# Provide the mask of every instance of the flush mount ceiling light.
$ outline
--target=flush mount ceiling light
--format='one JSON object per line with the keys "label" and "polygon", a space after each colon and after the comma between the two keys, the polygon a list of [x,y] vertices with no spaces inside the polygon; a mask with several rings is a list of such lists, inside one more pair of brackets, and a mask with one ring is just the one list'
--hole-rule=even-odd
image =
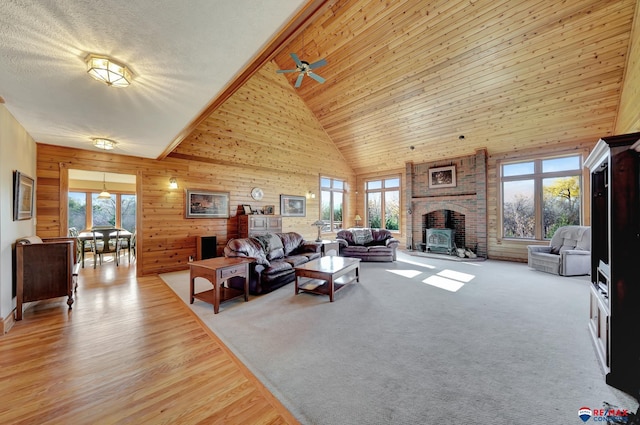
{"label": "flush mount ceiling light", "polygon": [[113,87],[127,87],[131,83],[132,75],[126,65],[117,62],[107,57],[93,54],[89,54],[85,59],[88,74],[95,79]]}
{"label": "flush mount ceiling light", "polygon": [[93,143],[95,147],[105,150],[113,150],[117,144],[118,143],[110,139],[100,138],[93,138]]}

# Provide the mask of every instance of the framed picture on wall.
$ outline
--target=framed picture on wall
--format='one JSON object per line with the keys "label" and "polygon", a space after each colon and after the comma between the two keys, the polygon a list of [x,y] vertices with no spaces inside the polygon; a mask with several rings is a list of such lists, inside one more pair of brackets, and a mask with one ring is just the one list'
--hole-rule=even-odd
{"label": "framed picture on wall", "polygon": [[228,218],[230,214],[229,211],[229,192],[215,192],[203,190],[187,189],[185,202],[186,208],[186,218]]}
{"label": "framed picture on wall", "polygon": [[280,195],[280,211],[282,216],[290,216],[294,217],[297,216],[301,217],[306,216],[306,199],[304,196]]}
{"label": "framed picture on wall", "polygon": [[13,221],[24,220],[30,220],[33,216],[34,180],[28,176],[18,171],[14,171],[13,211]]}
{"label": "framed picture on wall", "polygon": [[429,168],[429,188],[437,188],[456,187],[456,171],[455,164],[451,166],[434,168]]}

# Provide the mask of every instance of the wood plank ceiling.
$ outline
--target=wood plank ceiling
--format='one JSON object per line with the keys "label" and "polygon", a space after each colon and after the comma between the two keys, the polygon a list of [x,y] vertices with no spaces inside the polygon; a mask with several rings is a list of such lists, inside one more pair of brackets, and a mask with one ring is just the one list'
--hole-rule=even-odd
{"label": "wood plank ceiling", "polygon": [[[325,57],[329,64],[314,71],[328,80],[322,85],[307,77],[296,91],[356,174],[403,168],[406,161],[422,162],[436,161],[474,153],[478,148],[487,148],[490,153],[501,153],[565,142],[593,141],[613,133],[636,4],[636,0],[525,0],[516,2],[507,0],[462,0],[400,1],[345,0],[333,2],[329,9],[280,50],[274,59],[277,69],[295,68],[290,51],[309,63]],[[293,86],[297,74],[277,74]]]}

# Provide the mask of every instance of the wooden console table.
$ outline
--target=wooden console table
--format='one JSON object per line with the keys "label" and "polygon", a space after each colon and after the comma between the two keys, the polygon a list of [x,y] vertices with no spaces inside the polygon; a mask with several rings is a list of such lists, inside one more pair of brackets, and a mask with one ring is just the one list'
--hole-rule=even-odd
{"label": "wooden console table", "polygon": [[[193,304],[195,298],[213,304],[214,314],[218,313],[220,303],[244,295],[245,302],[248,301],[249,285],[249,264],[254,260],[241,258],[234,258],[218,257],[189,263],[190,269],[190,304]],[[244,292],[233,288],[223,287],[223,283],[230,278],[235,276],[244,277]],[[195,277],[205,278],[213,285],[213,289],[195,293]]]}

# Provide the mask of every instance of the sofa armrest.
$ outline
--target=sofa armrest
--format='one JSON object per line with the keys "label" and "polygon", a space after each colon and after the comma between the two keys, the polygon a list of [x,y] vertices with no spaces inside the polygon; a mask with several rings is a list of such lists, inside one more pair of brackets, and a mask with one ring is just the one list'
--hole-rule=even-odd
{"label": "sofa armrest", "polygon": [[259,264],[268,267],[271,263],[264,257],[258,257],[250,256],[246,253],[241,251],[237,251],[231,250],[225,247],[223,252],[225,257],[232,258],[245,258],[253,261],[252,265],[253,264]]}
{"label": "sofa armrest", "polygon": [[529,245],[527,246],[529,254],[530,253],[551,253],[551,248],[550,246],[536,245]]}
{"label": "sofa armrest", "polygon": [[582,250],[577,250],[573,249],[575,250],[570,250],[560,251],[560,255],[562,256],[571,255],[580,255],[584,256],[584,255],[588,256],[592,253],[590,251]]}
{"label": "sofa armrest", "polygon": [[559,274],[563,276],[569,276],[586,275],[590,273],[591,269],[591,251],[571,249],[571,250],[560,251],[560,267]]}
{"label": "sofa armrest", "polygon": [[385,246],[390,247],[397,247],[399,244],[399,240],[398,240],[394,238],[390,238],[385,240]]}
{"label": "sofa armrest", "polygon": [[322,244],[318,242],[312,241],[304,241],[300,249],[300,252],[305,253],[320,253]]}
{"label": "sofa armrest", "polygon": [[338,238],[336,238],[336,241],[339,245],[340,249],[341,249],[348,246],[348,242],[344,239]]}

